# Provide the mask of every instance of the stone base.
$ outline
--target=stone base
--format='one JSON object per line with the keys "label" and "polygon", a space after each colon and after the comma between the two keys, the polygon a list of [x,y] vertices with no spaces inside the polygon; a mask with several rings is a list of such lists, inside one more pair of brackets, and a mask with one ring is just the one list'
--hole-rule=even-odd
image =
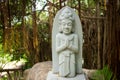
{"label": "stone base", "polygon": [[51,70],[50,72],[49,70],[48,75],[46,80],[87,80],[86,75],[84,73],[78,74],[73,78],[67,78],[61,77],[56,74],[53,74]]}

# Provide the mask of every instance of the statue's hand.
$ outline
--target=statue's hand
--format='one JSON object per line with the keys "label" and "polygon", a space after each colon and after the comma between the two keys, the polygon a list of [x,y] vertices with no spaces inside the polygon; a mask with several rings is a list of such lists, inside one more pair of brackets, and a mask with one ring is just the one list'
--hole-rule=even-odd
{"label": "statue's hand", "polygon": [[69,46],[69,40],[66,39],[65,43],[67,44],[65,44],[67,49]]}
{"label": "statue's hand", "polygon": [[72,45],[73,44],[69,44],[68,49],[71,49]]}

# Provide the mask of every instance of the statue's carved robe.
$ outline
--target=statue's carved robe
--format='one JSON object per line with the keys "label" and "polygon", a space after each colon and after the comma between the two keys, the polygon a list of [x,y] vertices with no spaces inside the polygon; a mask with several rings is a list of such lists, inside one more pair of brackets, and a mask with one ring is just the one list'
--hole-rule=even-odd
{"label": "statue's carved robe", "polygon": [[[76,66],[75,63],[76,65],[75,61],[76,63],[75,56],[78,52],[78,36],[76,34],[72,33],[68,35],[66,35],[62,33],[58,33],[56,36],[56,49],[57,53],[59,56],[59,75],[65,77],[71,77],[75,76],[76,72],[75,68],[76,70]],[[68,41],[68,46],[70,46],[66,48],[65,41]]]}

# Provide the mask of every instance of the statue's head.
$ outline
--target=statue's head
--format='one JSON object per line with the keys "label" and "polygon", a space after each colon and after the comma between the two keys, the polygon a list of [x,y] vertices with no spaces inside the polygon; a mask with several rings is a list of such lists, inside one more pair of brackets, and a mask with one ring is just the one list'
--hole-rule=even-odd
{"label": "statue's head", "polygon": [[59,27],[59,31],[65,34],[69,34],[73,32],[74,32],[74,24],[73,26],[74,22],[74,17],[71,11],[67,6],[61,13],[61,15],[59,17],[60,26]]}

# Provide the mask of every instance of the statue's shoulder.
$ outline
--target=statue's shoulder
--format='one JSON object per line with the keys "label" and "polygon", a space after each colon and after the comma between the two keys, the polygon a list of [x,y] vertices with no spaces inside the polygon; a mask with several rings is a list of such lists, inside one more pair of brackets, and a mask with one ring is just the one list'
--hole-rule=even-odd
{"label": "statue's shoulder", "polygon": [[73,33],[69,35],[68,38],[70,40],[72,40],[79,37],[76,36],[78,35]]}
{"label": "statue's shoulder", "polygon": [[72,35],[71,33],[71,36],[76,37],[78,37],[78,34],[73,33]]}

